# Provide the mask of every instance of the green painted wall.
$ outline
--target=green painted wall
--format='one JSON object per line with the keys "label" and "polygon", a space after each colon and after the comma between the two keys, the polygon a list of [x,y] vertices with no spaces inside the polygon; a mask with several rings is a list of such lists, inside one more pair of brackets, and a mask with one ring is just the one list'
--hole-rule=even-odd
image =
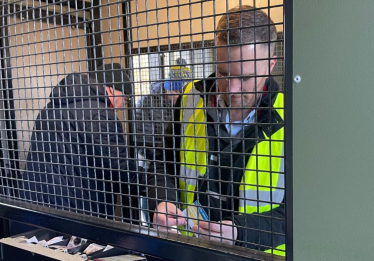
{"label": "green painted wall", "polygon": [[374,260],[374,167],[374,1],[370,0],[353,1],[349,0],[301,1],[294,0],[294,28],[294,62],[293,73],[301,75],[302,83],[293,85],[293,140],[294,156],[293,161],[294,189],[294,260]]}

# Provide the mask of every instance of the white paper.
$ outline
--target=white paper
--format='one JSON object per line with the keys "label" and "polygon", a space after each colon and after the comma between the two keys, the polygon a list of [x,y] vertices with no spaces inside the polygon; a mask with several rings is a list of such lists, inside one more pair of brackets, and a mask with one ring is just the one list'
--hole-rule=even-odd
{"label": "white paper", "polygon": [[54,238],[53,238],[46,242],[45,246],[47,246],[63,241],[63,236],[59,236]]}
{"label": "white paper", "polygon": [[24,242],[25,243],[27,239],[25,236],[22,236],[14,238],[15,241],[20,243]]}
{"label": "white paper", "polygon": [[103,251],[104,252],[113,248],[115,248],[109,245],[107,245]]}
{"label": "white paper", "polygon": [[38,241],[37,239],[34,235],[32,238],[26,240],[26,243],[30,243],[28,244],[32,243],[36,243],[37,245]]}
{"label": "white paper", "polygon": [[88,255],[94,252],[101,250],[101,249],[105,248],[104,246],[93,243],[89,245],[83,252]]}
{"label": "white paper", "polygon": [[37,245],[46,246],[47,242],[44,240],[40,240],[42,241],[39,241]]}

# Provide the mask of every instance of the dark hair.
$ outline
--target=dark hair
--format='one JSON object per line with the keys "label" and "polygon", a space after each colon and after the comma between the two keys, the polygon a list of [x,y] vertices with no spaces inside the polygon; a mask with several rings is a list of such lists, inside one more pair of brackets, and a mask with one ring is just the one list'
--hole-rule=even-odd
{"label": "dark hair", "polygon": [[90,73],[90,75],[93,79],[97,79],[98,82],[110,87],[111,87],[124,93],[125,94],[133,94],[131,82],[126,72],[119,63],[114,63],[112,64],[105,64],[97,68],[97,71],[94,71]]}
{"label": "dark hair", "polygon": [[[274,41],[277,37],[277,32],[274,23],[264,11],[258,9],[254,9],[252,6],[246,5],[241,6],[230,9],[227,14],[223,15],[218,22],[216,35],[217,39],[228,44],[245,44],[258,43],[269,44],[269,41]],[[270,56],[273,55],[275,47],[275,41],[270,44]]]}

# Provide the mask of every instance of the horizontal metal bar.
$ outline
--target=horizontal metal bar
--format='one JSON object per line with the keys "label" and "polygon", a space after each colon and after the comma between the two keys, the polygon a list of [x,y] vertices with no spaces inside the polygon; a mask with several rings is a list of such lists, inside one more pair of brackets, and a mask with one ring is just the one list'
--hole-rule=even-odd
{"label": "horizontal metal bar", "polygon": [[73,11],[75,16],[75,12],[76,13],[78,17],[83,19],[85,20],[90,17],[90,12],[84,11],[79,11],[75,9],[70,7],[57,4],[40,2],[39,1],[27,0],[20,1],[16,0],[8,0],[9,5],[10,4],[12,3],[17,4],[28,9],[36,9],[41,8],[39,9],[44,10],[52,13],[67,14]]}
{"label": "horizontal metal bar", "polygon": [[160,233],[153,229],[114,221],[71,213],[64,211],[7,199],[0,198],[0,217],[27,224],[56,231],[62,233],[74,235],[89,239],[100,243],[100,242],[154,256],[171,260],[220,260],[285,260],[282,258],[266,254],[258,251],[215,243],[200,239],[169,233]]}

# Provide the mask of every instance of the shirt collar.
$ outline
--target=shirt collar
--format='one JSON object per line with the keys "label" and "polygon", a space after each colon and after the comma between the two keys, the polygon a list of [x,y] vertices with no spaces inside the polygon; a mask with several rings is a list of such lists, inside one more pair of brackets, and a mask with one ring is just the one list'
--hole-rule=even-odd
{"label": "shirt collar", "polygon": [[[221,95],[218,95],[217,98],[218,105],[224,110],[220,112],[220,115],[221,121],[225,122],[225,126],[230,136],[234,137],[235,136],[243,129],[243,127],[250,123],[254,123],[256,120],[256,113],[257,109],[253,109],[247,116],[243,121],[231,121],[230,123],[229,115],[228,111],[229,109],[226,104]],[[262,95],[261,94],[258,100],[256,108],[258,108],[260,104],[262,99]]]}

